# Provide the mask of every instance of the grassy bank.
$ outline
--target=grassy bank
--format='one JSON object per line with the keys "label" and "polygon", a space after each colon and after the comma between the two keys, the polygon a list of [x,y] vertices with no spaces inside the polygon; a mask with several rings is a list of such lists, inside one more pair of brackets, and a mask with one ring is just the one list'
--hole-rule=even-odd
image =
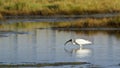
{"label": "grassy bank", "polygon": [[55,22],[54,27],[58,27],[65,28],[63,27],[67,28],[65,27],[72,28],[70,27],[75,28],[119,28],[120,26],[120,16],[116,17],[110,18],[102,18],[98,19],[100,18],[96,19],[98,18],[93,18],[81,19],[74,21],[70,23],[71,22],[62,22],[56,23]]}
{"label": "grassy bank", "polygon": [[[7,29],[15,29],[19,28],[22,29],[20,28],[25,29],[29,29],[27,30],[31,29],[29,30],[36,28],[97,28],[95,29],[100,28],[120,28],[120,16],[116,17],[110,18],[93,18],[79,19],[74,21],[64,22],[18,22],[9,24],[8,22],[8,25],[6,21],[6,23],[1,23],[0,26],[1,30],[2,28]],[[8,28],[9,27],[11,28]]]}
{"label": "grassy bank", "polygon": [[68,15],[83,14],[99,13],[105,13],[120,12],[120,0],[68,0],[70,1],[66,0],[26,0],[28,1],[22,0],[0,0],[0,14],[5,15],[26,15],[26,14],[30,15],[28,14],[33,15],[39,15],[37,14],[42,15],[62,15],[60,14],[64,15]]}

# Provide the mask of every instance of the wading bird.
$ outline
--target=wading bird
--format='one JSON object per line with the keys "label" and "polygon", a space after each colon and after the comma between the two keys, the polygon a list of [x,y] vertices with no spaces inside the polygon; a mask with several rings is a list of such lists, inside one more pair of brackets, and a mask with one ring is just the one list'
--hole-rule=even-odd
{"label": "wading bird", "polygon": [[93,43],[89,41],[84,39],[71,39],[67,41],[66,41],[64,45],[65,45],[69,42],[70,42],[74,45],[80,45],[81,48],[83,46],[81,45],[91,44]]}

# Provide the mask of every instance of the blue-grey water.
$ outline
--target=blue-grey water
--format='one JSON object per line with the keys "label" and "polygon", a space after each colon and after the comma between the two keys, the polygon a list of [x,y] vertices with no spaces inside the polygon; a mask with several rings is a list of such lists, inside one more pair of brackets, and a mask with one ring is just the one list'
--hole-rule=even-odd
{"label": "blue-grey water", "polygon": [[[46,63],[66,62],[87,62],[91,64],[91,66],[95,66],[103,68],[119,68],[120,60],[120,32],[118,31],[86,31],[82,30],[72,31],[68,30],[62,31],[64,30],[47,29],[37,29],[35,28],[22,33],[23,32],[0,31],[0,64],[21,64]],[[70,43],[66,45],[68,46],[64,46],[64,43],[71,38],[73,39],[80,38],[89,40],[93,43],[90,45],[85,45],[81,48],[77,47],[79,46],[74,46]],[[87,65],[65,65],[61,66],[45,66],[41,68],[81,68],[79,67],[86,68],[91,68],[86,66],[89,66]],[[31,68],[37,68],[35,67],[28,67]],[[21,30],[19,29],[18,29],[19,31]],[[20,66],[19,68],[21,68]]]}

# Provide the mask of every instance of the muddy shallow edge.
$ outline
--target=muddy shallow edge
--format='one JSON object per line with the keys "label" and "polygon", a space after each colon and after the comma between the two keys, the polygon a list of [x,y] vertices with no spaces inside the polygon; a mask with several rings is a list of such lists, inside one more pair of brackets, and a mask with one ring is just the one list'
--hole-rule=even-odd
{"label": "muddy shallow edge", "polygon": [[51,66],[56,66],[69,65],[78,65],[87,64],[91,64],[87,62],[57,62],[55,63],[29,63],[15,64],[0,64],[0,67],[38,67]]}

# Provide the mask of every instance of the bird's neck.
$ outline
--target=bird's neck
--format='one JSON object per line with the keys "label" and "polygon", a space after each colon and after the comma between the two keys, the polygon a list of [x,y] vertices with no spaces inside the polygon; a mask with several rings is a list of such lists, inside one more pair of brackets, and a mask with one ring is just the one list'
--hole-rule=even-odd
{"label": "bird's neck", "polygon": [[73,45],[77,45],[76,44],[73,40],[72,43]]}

